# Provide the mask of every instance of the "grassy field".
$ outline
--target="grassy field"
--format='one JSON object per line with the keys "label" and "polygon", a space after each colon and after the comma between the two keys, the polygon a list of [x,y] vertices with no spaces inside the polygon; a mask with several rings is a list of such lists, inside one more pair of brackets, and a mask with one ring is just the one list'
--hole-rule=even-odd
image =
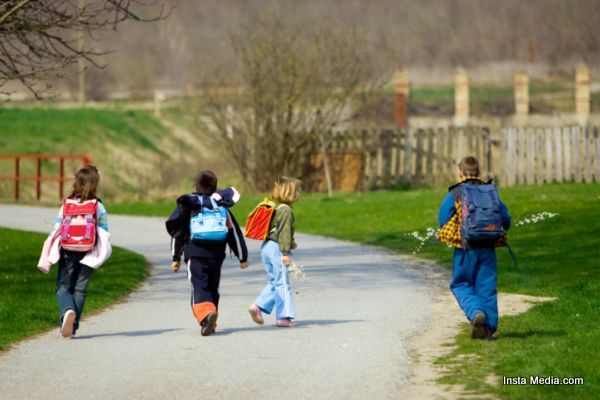
{"label": "grassy field", "polygon": [[[89,154],[106,178],[103,183],[104,192],[108,195],[139,190],[145,185],[159,185],[162,171],[157,172],[153,170],[162,161],[162,170],[166,170],[169,156],[165,144],[169,132],[154,118],[148,112],[127,110],[82,108],[66,109],[34,107],[32,108],[0,108],[0,154],[11,154],[20,153],[33,154],[40,153]],[[54,160],[46,160],[41,163],[44,175],[55,175],[58,170],[58,162]],[[42,186],[46,201],[55,198],[57,191],[56,183],[46,183]],[[22,182],[21,192],[24,200],[32,199],[34,186],[33,182]],[[0,160],[0,175],[13,175],[13,163],[8,160]],[[25,175],[34,175],[35,162],[22,160],[21,165],[21,173]],[[70,176],[81,166],[81,161],[70,161],[65,164],[66,174]],[[12,184],[4,183],[0,187],[0,198],[10,198],[12,191]]]}
{"label": "grassy field", "polygon": [[[509,292],[558,297],[557,301],[536,306],[527,313],[513,317],[501,317],[498,338],[493,342],[471,341],[468,337],[468,325],[457,339],[458,350],[438,362],[451,365],[450,372],[442,378],[444,382],[465,384],[468,389],[496,394],[509,399],[557,399],[568,398],[595,399],[600,390],[600,361],[595,350],[600,336],[600,327],[596,322],[600,309],[600,259],[598,255],[598,233],[600,229],[600,185],[555,184],[542,186],[501,189],[501,196],[513,215],[515,225],[510,233],[510,241],[519,263],[514,267],[506,249],[499,249],[499,290]],[[419,242],[409,235],[418,230],[422,236],[428,227],[436,227],[438,210],[445,190],[424,189],[415,191],[378,192],[337,195],[332,198],[307,193],[295,207],[298,231],[311,233],[380,246],[403,253],[414,253],[419,247]],[[550,386],[538,385],[512,386],[499,384],[503,376],[526,376],[584,377],[584,386]],[[173,200],[149,205],[135,203],[110,205],[110,211],[167,217],[174,205]],[[432,259],[449,268],[451,264],[451,249],[429,240],[417,254]],[[242,200],[233,210],[242,224],[245,216],[262,196],[242,196]],[[515,223],[542,211],[558,213],[557,217],[519,226]],[[493,374],[497,377],[492,385],[485,379]],[[474,360],[464,354],[477,356]]]}
{"label": "grassy field", "polygon": [[[57,267],[53,267],[47,276],[36,268],[40,252],[46,235],[0,228],[0,285],[2,292],[0,299],[0,351],[7,349],[10,345],[26,337],[58,327],[58,306],[55,298]],[[88,295],[85,306],[84,317],[123,298],[148,276],[148,268],[143,257],[119,248],[113,248],[112,257],[99,270],[95,271],[90,281]],[[84,319],[81,325],[85,325]]]}

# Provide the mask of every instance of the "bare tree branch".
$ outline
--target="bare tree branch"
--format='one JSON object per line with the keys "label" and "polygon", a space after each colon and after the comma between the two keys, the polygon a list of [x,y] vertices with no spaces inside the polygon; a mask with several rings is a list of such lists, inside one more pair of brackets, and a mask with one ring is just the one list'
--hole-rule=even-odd
{"label": "bare tree branch", "polygon": [[[170,12],[165,12],[163,4],[156,11],[157,1],[129,0],[86,0],[81,2],[48,0],[6,0],[0,7],[0,90],[10,80],[20,81],[36,98],[41,98],[47,90],[39,87],[39,83],[61,77],[65,70],[82,58],[95,67],[101,68],[98,57],[109,52],[105,49],[98,50],[91,46],[83,47],[77,44],[82,36],[86,36],[93,40],[95,33],[117,28],[117,25],[127,20],[149,22],[166,18]],[[150,9],[153,14],[149,17],[144,17],[139,13],[144,9]]]}

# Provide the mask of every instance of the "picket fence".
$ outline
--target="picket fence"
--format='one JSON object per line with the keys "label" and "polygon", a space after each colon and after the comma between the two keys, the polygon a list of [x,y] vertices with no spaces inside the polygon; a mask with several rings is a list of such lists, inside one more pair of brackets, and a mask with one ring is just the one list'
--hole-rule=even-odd
{"label": "picket fence", "polygon": [[[328,161],[333,183],[333,190],[346,191],[384,189],[404,185],[419,185],[446,186],[456,181],[457,162],[465,155],[475,155],[479,160],[483,177],[490,177],[503,186],[557,182],[600,182],[600,140],[598,127],[565,126],[548,128],[542,127],[508,128],[493,130],[487,127],[442,128],[401,130],[395,129],[364,129],[331,131],[326,136]],[[323,162],[321,155],[316,155],[313,161],[314,173],[306,178],[309,189],[323,190],[325,186],[322,170]]]}

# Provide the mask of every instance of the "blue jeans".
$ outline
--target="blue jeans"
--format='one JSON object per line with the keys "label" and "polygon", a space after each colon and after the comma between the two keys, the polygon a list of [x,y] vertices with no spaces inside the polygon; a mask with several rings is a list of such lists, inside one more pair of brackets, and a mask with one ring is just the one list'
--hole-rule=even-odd
{"label": "blue jeans", "polygon": [[78,329],[80,319],[83,309],[87,292],[88,284],[94,269],[80,263],[80,261],[86,253],[61,250],[61,255],[58,264],[58,271],[56,296],[59,306],[60,318],[59,325],[61,325],[63,317],[66,311],[70,309],[76,312],[76,316],[74,327],[74,331]]}
{"label": "blue jeans", "polygon": [[498,324],[497,287],[497,265],[495,248],[483,248],[481,249],[469,249],[465,251],[461,249],[455,249],[454,257],[453,276],[450,287],[465,315],[471,321],[477,312],[483,312],[486,316],[486,325],[496,331]]}
{"label": "blue jeans", "polygon": [[269,280],[267,284],[255,301],[255,304],[263,311],[269,315],[275,307],[277,319],[288,318],[295,319],[295,306],[290,287],[288,271],[287,267],[282,264],[282,255],[277,242],[269,240],[264,242],[261,248],[261,255]]}

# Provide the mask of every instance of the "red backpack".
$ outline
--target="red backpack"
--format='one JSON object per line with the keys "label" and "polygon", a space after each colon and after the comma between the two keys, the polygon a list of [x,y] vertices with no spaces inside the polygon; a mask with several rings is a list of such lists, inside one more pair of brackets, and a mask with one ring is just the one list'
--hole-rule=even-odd
{"label": "red backpack", "polygon": [[95,245],[96,240],[97,220],[97,213],[98,205],[96,199],[80,202],[79,199],[65,199],[63,205],[62,223],[60,229],[61,236],[60,239],[60,244],[63,249],[67,250],[85,252],[92,250]]}
{"label": "red backpack", "polygon": [[244,236],[248,238],[262,241],[265,240],[269,232],[270,224],[276,209],[276,204],[266,198],[260,203],[259,203],[249,215],[244,230]]}

